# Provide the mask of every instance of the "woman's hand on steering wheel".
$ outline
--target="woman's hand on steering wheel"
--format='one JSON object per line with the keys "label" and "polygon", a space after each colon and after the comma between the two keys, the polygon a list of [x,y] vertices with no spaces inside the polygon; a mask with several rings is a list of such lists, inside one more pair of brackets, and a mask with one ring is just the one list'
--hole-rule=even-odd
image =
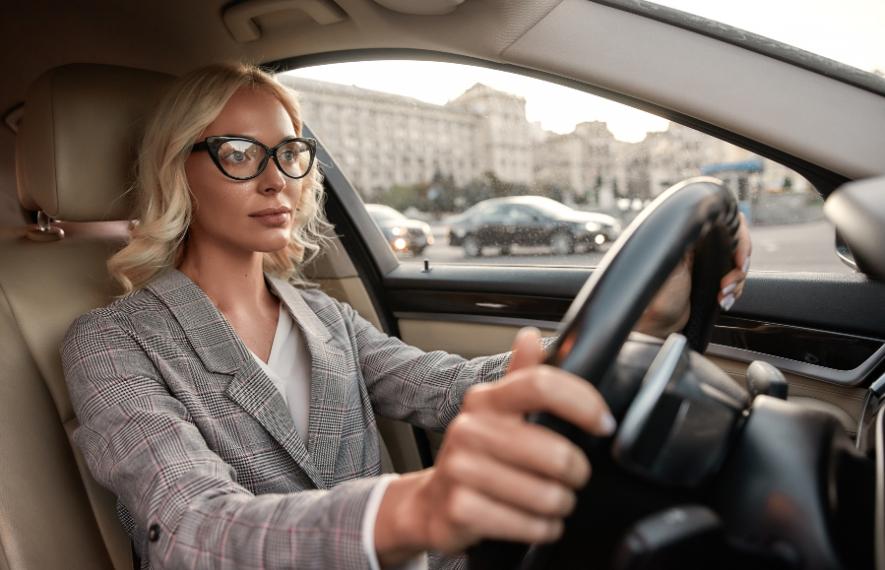
{"label": "woman's hand on steering wheel", "polygon": [[723,310],[728,311],[737,299],[742,295],[747,275],[749,270],[752,247],[748,226],[744,214],[739,214],[740,223],[737,236],[738,241],[734,256],[734,268],[722,278],[718,300]]}
{"label": "woman's hand on steering wheel", "polygon": [[[682,330],[689,317],[693,254],[689,252],[675,269],[645,311],[636,326],[636,330],[665,339],[670,333]],[[722,309],[728,311],[743,292],[749,267],[752,247],[748,228],[745,217],[741,213],[737,246],[734,253],[734,268],[722,278],[717,299]]]}
{"label": "woman's hand on steering wheel", "polygon": [[414,474],[404,475],[390,484],[380,507],[375,528],[375,548],[382,563],[399,563],[422,550],[432,549],[448,553],[460,552],[482,539],[498,539],[534,543],[549,542],[561,537],[564,519],[576,505],[575,491],[586,485],[591,469],[585,453],[568,439],[548,429],[525,421],[528,412],[549,412],[599,437],[612,434],[616,424],[599,392],[583,379],[557,368],[541,364],[545,357],[537,329],[522,329],[514,341],[512,358],[507,374],[498,382],[474,386],[466,392],[460,413],[449,426],[434,467]]}

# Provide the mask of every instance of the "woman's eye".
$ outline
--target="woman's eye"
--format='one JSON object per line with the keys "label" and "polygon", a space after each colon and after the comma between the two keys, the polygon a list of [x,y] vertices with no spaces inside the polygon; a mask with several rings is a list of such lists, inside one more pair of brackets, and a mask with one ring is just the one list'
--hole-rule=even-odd
{"label": "woman's eye", "polygon": [[291,150],[286,150],[281,153],[280,159],[285,162],[295,162],[297,159],[297,153]]}
{"label": "woman's eye", "polygon": [[242,151],[238,151],[234,150],[222,155],[222,159],[227,162],[238,164],[244,162],[247,158],[246,153]]}

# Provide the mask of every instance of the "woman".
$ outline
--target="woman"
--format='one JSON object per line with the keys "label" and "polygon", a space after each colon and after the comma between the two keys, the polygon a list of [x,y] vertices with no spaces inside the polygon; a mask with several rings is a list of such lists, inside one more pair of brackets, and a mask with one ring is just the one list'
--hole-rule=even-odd
{"label": "woman", "polygon": [[[568,440],[523,420],[527,412],[547,410],[600,437],[611,434],[616,424],[598,393],[584,380],[541,364],[544,355],[537,331],[524,329],[514,342],[515,353],[469,360],[439,352],[426,353],[381,333],[351,309],[315,289],[293,287],[299,266],[319,251],[327,225],[320,210],[322,192],[312,142],[301,138],[301,117],[294,97],[270,76],[248,65],[213,66],[182,77],[167,93],[147,127],[138,162],[138,220],[129,243],[108,265],[127,295],[76,320],[61,347],[66,378],[80,425],[74,436],[95,478],[118,496],[120,514],[144,567],[283,567],[358,568],[422,563],[423,551],[457,553],[484,537],[543,543],[557,538],[591,469],[584,454]],[[416,473],[382,477],[374,413],[447,433],[435,466]],[[687,272],[684,266],[668,283],[639,327],[660,333],[679,326],[686,316]],[[723,305],[741,293],[746,267],[723,279]],[[748,262],[749,243],[744,227],[737,264]]]}

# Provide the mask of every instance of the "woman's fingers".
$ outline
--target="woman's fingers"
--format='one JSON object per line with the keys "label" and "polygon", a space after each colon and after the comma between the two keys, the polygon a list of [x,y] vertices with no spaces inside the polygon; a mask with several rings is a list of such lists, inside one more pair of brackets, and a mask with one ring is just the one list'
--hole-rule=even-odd
{"label": "woman's fingers", "polygon": [[580,448],[563,436],[541,426],[526,423],[523,419],[494,416],[490,414],[463,414],[454,420],[446,435],[446,445],[455,453],[463,449],[471,450],[473,455],[487,455],[504,464],[557,481],[571,488],[578,489],[584,486],[589,478],[591,469],[588,459]]}
{"label": "woman's fingers", "polygon": [[718,302],[723,310],[728,311],[739,297],[742,293],[745,280],[745,275],[741,269],[733,269],[722,279],[721,284],[722,287],[718,295]]}
{"label": "woman's fingers", "polygon": [[576,503],[576,496],[572,489],[554,480],[538,476],[503,463],[491,456],[478,453],[460,452],[451,456],[443,468],[449,478],[473,489],[504,504],[536,516],[549,517],[564,517],[571,513]]}
{"label": "woman's fingers", "polygon": [[590,475],[590,464],[583,451],[565,437],[545,427],[528,423],[524,416],[534,412],[547,412],[597,435],[610,435],[614,430],[615,422],[602,398],[593,386],[576,376],[541,363],[545,356],[537,329],[523,329],[516,337],[507,375],[498,382],[473,386],[465,394],[460,413],[450,424],[436,464],[428,473],[429,479],[419,496],[420,512],[425,513],[423,527],[431,545],[439,549],[456,551],[482,538],[501,539],[533,543],[549,541],[559,537],[563,528],[562,520],[573,510],[576,500],[574,490],[584,487]]}
{"label": "woman's fingers", "polygon": [[568,372],[546,365],[539,365],[514,371],[497,383],[474,386],[465,394],[462,410],[467,411],[488,410],[522,415],[533,412],[548,412],[597,436],[607,436],[612,434],[615,428],[615,421],[599,392],[588,382]]}
{"label": "woman's fingers", "polygon": [[485,538],[532,543],[549,542],[561,537],[563,525],[561,518],[536,516],[506,505],[468,487],[458,487],[449,493],[443,509],[450,526],[456,529],[461,538],[457,542],[473,543],[480,538]]}
{"label": "woman's fingers", "polygon": [[718,295],[718,301],[723,310],[728,311],[742,294],[749,267],[752,248],[748,227],[744,215],[739,213],[740,223],[738,231],[738,242],[734,257],[735,268],[725,275],[721,281],[721,289]]}
{"label": "woman's fingers", "polygon": [[748,225],[745,216],[739,213],[740,219],[740,223],[738,231],[738,242],[735,254],[735,267],[741,269],[745,275],[748,271],[752,249],[752,245]]}
{"label": "woman's fingers", "polygon": [[531,327],[525,327],[518,332],[512,346],[512,353],[508,368],[508,372],[510,372],[542,363],[545,358],[544,350],[541,344],[541,337],[538,329]]}

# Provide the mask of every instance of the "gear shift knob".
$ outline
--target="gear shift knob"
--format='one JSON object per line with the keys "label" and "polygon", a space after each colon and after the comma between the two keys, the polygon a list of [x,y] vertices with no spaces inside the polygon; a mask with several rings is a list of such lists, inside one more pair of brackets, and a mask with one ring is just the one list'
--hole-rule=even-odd
{"label": "gear shift knob", "polygon": [[763,361],[753,361],[748,368],[746,376],[748,388],[752,396],[762,395],[766,395],[781,399],[786,401],[788,394],[788,384],[782,372],[772,365]]}

